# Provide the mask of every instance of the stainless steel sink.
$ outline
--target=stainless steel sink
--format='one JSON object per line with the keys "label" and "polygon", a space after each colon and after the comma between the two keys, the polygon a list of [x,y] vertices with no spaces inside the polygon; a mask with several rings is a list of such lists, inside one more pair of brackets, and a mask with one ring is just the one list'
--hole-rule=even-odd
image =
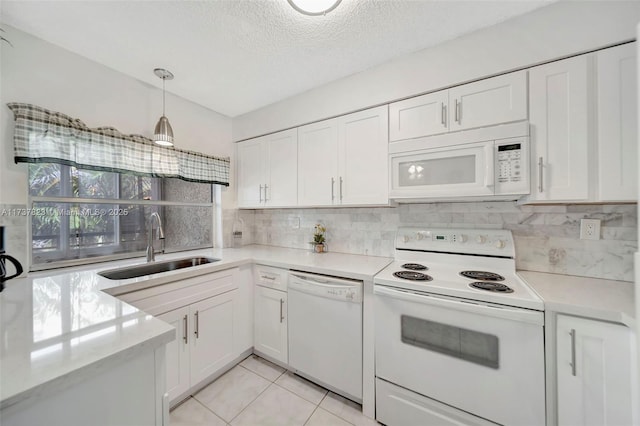
{"label": "stainless steel sink", "polygon": [[115,269],[99,272],[98,274],[108,279],[115,280],[128,279],[148,275],[171,271],[186,268],[217,262],[219,259],[204,257],[193,257],[191,258],[180,259],[162,262],[156,262],[117,269]]}

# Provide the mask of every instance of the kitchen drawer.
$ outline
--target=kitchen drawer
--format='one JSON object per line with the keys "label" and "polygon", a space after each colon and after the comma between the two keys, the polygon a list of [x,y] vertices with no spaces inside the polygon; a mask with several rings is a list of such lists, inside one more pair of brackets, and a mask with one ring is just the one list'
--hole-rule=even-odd
{"label": "kitchen drawer", "polygon": [[224,293],[238,288],[237,280],[233,280],[237,268],[174,282],[117,296],[122,300],[152,315],[158,315],[194,303],[198,301]]}
{"label": "kitchen drawer", "polygon": [[430,425],[449,426],[493,426],[497,424],[453,408],[447,405],[397,386],[380,379],[376,379],[376,421],[387,425],[400,426]]}
{"label": "kitchen drawer", "polygon": [[254,265],[254,280],[256,285],[271,288],[282,291],[287,291],[288,274],[289,270],[262,265]]}

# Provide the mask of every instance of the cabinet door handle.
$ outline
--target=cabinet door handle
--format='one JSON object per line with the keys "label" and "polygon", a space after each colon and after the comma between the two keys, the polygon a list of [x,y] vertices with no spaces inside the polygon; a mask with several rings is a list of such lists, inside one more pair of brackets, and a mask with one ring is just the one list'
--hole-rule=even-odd
{"label": "cabinet door handle", "polygon": [[333,202],[335,198],[334,193],[335,180],[332,176],[331,181],[331,201]]}
{"label": "cabinet door handle", "polygon": [[282,323],[284,319],[283,308],[284,303],[284,299],[281,298],[280,301],[280,323]]}
{"label": "cabinet door handle", "polygon": [[446,129],[446,107],[443,102],[442,104],[441,102],[441,123]]}
{"label": "cabinet door handle", "polygon": [[455,117],[455,121],[459,123],[460,125],[461,121],[461,102],[457,99],[455,99],[455,111],[454,109]]}
{"label": "cabinet door handle", "polygon": [[268,199],[267,198],[267,190],[268,186],[266,183],[264,186],[264,202],[266,203]]}
{"label": "cabinet door handle", "polygon": [[263,186],[261,184],[259,187],[259,202],[262,203],[262,190]]}
{"label": "cabinet door handle", "polygon": [[342,202],[343,196],[343,179],[341,176],[339,179],[339,194],[340,202]]}
{"label": "cabinet door handle", "polygon": [[538,178],[539,184],[538,188],[540,193],[542,193],[544,189],[543,182],[543,157],[539,157],[538,164],[538,170],[539,176]]}
{"label": "cabinet door handle", "polygon": [[198,337],[199,339],[199,311],[196,311],[194,315],[195,322],[194,329],[194,333],[197,339]]}
{"label": "cabinet door handle", "polygon": [[570,330],[571,342],[571,363],[570,363],[573,377],[574,376],[576,376],[576,372],[577,368],[576,363],[576,341],[575,343],[576,334],[575,329]]}
{"label": "cabinet door handle", "polygon": [[189,343],[188,342],[188,316],[186,315],[184,315],[183,320],[183,339],[185,344]]}

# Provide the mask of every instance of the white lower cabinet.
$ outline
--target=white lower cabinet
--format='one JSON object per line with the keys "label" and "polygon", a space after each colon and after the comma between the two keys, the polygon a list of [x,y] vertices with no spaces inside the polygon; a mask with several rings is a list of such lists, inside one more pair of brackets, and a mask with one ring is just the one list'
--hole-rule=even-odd
{"label": "white lower cabinet", "polygon": [[255,290],[255,303],[254,346],[255,350],[276,360],[284,363],[288,363],[287,314],[286,316],[287,302],[287,292],[259,286]]}
{"label": "white lower cabinet", "polygon": [[234,301],[238,291],[234,290],[227,293],[200,301],[190,306],[190,316],[193,322],[191,343],[190,348],[191,352],[190,357],[191,364],[190,369],[190,376],[191,384],[194,385],[205,379],[234,359],[234,332],[236,328],[235,310]]}
{"label": "white lower cabinet", "polygon": [[250,312],[244,309],[244,305],[251,304],[252,292],[249,288],[254,285],[249,279],[242,283],[238,278],[244,276],[241,270],[235,268],[227,270],[181,280],[122,295],[119,298],[165,321],[176,328],[176,339],[166,345],[166,389],[170,403],[174,404],[187,395],[190,389],[200,386],[220,373],[242,354],[251,348],[251,336],[246,336],[246,329],[251,326]]}
{"label": "white lower cabinet", "polygon": [[166,390],[169,395],[170,401],[189,390],[190,386],[190,347],[187,342],[189,338],[188,333],[189,307],[185,307],[156,316],[171,325],[176,329],[176,339],[166,345]]}
{"label": "white lower cabinet", "polygon": [[635,372],[632,368],[635,355],[633,334],[630,329],[622,325],[564,315],[557,315],[557,384],[558,406],[558,425],[627,425],[638,424],[637,412],[638,396],[635,384]]}
{"label": "white lower cabinet", "polygon": [[288,317],[287,313],[288,303],[287,293],[288,271],[283,269],[261,265],[254,265],[254,281],[256,285],[254,292],[254,350],[258,353],[281,363],[288,364]]}

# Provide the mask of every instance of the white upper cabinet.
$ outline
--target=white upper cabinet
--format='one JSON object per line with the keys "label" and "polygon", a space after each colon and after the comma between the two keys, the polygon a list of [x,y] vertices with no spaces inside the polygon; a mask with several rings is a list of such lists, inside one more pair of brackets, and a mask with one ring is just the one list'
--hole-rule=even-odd
{"label": "white upper cabinet", "polygon": [[557,315],[557,367],[558,425],[628,425],[637,424],[637,413],[638,396],[632,367],[635,355],[633,333],[626,326],[563,315]]}
{"label": "white upper cabinet", "polygon": [[455,87],[449,90],[449,102],[450,114],[449,127],[450,131],[462,130],[522,120],[527,120],[527,71],[520,71]]}
{"label": "white upper cabinet", "polygon": [[520,71],[503,75],[404,100],[389,105],[389,140],[394,141],[429,136],[438,134],[523,120],[527,120],[527,71]]}
{"label": "white upper cabinet", "polygon": [[597,196],[599,201],[636,201],[638,196],[637,183],[637,149],[638,143],[637,122],[638,118],[637,105],[637,86],[636,43],[631,43],[597,52],[597,110],[599,175]]}
{"label": "white upper cabinet", "polygon": [[265,186],[265,204],[269,207],[288,207],[297,205],[297,129],[286,130],[266,137],[266,143],[268,150]]}
{"label": "white upper cabinet", "polygon": [[448,91],[444,90],[437,92],[428,94],[393,103],[389,105],[389,137],[390,141],[395,141],[439,134],[448,132]]}
{"label": "white upper cabinet", "polygon": [[297,128],[238,143],[237,142],[238,186],[238,205],[242,208],[288,207],[297,205]]}
{"label": "white upper cabinet", "polygon": [[387,105],[343,116],[338,119],[338,202],[343,205],[357,205],[388,204],[388,120]]}
{"label": "white upper cabinet", "polygon": [[534,202],[571,201],[587,201],[589,196],[589,126],[589,78],[591,58],[588,54],[531,68],[529,72],[529,91],[530,103],[532,192],[529,201]]}
{"label": "white upper cabinet", "polygon": [[256,207],[262,205],[263,195],[263,186],[265,183],[265,149],[263,137],[243,142],[236,144],[237,154],[237,185],[238,203],[239,207]]}
{"label": "white upper cabinet", "polygon": [[388,205],[388,110],[387,105],[300,127],[298,145],[299,150],[298,199],[300,206],[360,205]]}
{"label": "white upper cabinet", "polygon": [[337,151],[338,147],[338,133],[337,118],[303,126],[298,128],[298,203],[302,206],[327,206],[335,203],[337,194],[336,181],[338,169]]}

